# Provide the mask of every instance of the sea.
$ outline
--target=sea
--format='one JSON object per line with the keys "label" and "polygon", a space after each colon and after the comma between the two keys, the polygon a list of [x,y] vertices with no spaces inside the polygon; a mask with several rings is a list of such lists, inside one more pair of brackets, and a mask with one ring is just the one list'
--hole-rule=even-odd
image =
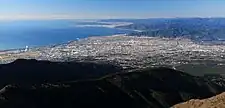
{"label": "sea", "polygon": [[118,34],[126,34],[134,31],[129,30],[126,30],[113,28],[96,26],[79,26],[82,25],[94,25],[98,23],[94,22],[85,22],[73,20],[26,20],[20,21],[16,20],[18,21],[0,21],[0,50],[4,50],[21,48],[25,48],[26,46],[33,47],[49,45],[56,44],[65,43],[71,41],[89,37],[94,36],[108,36]]}

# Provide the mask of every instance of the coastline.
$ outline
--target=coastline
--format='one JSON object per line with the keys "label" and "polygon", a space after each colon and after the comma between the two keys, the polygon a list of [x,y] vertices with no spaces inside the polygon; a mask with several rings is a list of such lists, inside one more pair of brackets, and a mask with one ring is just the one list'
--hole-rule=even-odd
{"label": "coastline", "polygon": [[[131,32],[130,31],[123,29],[115,28],[118,26],[132,24],[130,23],[115,23],[92,21],[88,21],[88,23],[91,22],[97,22],[103,24],[109,24],[107,25],[76,25],[77,27],[84,27],[84,29],[86,33],[84,33],[82,32],[77,34],[75,33],[73,37],[75,37],[74,39],[70,38],[65,41],[58,43],[60,42],[54,43],[54,41],[49,44],[44,45],[40,44],[41,45],[37,44],[24,44],[24,46],[21,45],[13,47],[8,47],[10,48],[6,47],[7,48],[2,47],[0,50],[0,52],[8,52],[18,50],[24,50],[26,46],[29,46],[31,48],[41,47],[48,46],[56,46],[54,45],[69,43],[67,42],[73,41],[84,38],[95,36],[99,36],[114,35],[114,34],[119,35],[123,34],[124,36],[127,32]],[[91,31],[94,30],[97,29],[96,34],[95,31]],[[105,31],[106,32],[101,32],[101,31]],[[80,22],[84,22],[86,21],[82,21]],[[87,28],[87,30],[85,28],[86,26]],[[68,36],[71,37],[73,36]],[[89,31],[87,31],[88,29]],[[89,33],[87,32],[89,32],[91,33]],[[91,28],[88,28],[89,27]],[[82,30],[83,28],[81,29]],[[110,30],[111,29],[113,30]]]}
{"label": "coastline", "polygon": [[97,23],[92,25],[88,24],[76,25],[76,27],[102,27],[111,28],[115,28],[119,26],[125,26],[133,24],[134,23],[128,22],[106,22],[96,21],[92,21],[93,23]]}
{"label": "coastline", "polygon": [[97,24],[91,25],[87,24],[83,25],[76,25],[76,27],[102,27],[109,28],[113,28],[121,30],[128,30],[136,32],[142,32],[142,30],[127,29],[119,28],[121,26],[126,26],[134,24],[130,22],[105,22],[97,21],[93,21],[91,22],[98,23],[99,23],[99,25]]}
{"label": "coastline", "polygon": [[[171,38],[151,37],[147,37],[127,36],[123,34],[115,34],[117,35],[101,36],[93,36],[85,38],[78,40],[68,42],[61,44],[31,48],[27,51],[23,50],[17,51],[19,50],[4,52],[0,53],[0,64],[5,64],[10,63],[18,59],[27,59],[46,60],[56,62],[78,61],[81,62],[111,62],[119,65],[125,69],[135,68],[140,69],[140,68],[164,66],[170,68],[175,67],[176,69],[182,71],[187,69],[185,68],[194,65],[197,67],[204,66],[206,65],[201,63],[208,63],[209,67],[212,64],[219,64],[222,68],[225,63],[225,49],[224,45],[201,45],[195,43],[189,39],[181,38]],[[196,75],[190,69],[186,71]],[[219,74],[221,71],[218,71]]]}

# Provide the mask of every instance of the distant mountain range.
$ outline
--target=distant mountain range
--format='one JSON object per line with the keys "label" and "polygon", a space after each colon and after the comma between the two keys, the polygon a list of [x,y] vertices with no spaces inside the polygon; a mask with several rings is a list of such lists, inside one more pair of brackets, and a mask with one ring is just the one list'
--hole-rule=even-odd
{"label": "distant mountain range", "polygon": [[[149,68],[137,70],[130,72],[122,70],[122,68],[111,64],[82,62],[51,62],[47,61],[25,60],[21,59],[9,64],[0,65],[0,107],[3,108],[76,108],[86,108],[86,107],[103,108],[168,108],[176,104],[195,98],[205,98],[210,97],[225,91],[225,86],[214,82],[217,77],[210,78],[209,76],[205,77],[195,77],[183,72],[167,68],[160,67],[158,68]],[[225,83],[222,79],[221,83]]]}
{"label": "distant mountain range", "polygon": [[225,40],[225,18],[156,18],[152,19],[119,19],[103,20],[101,21],[108,22],[106,21],[125,22],[132,22],[133,24],[125,26],[119,26],[118,28],[141,30],[143,31],[141,32],[137,32],[131,33],[128,35],[141,36],[164,37],[174,38],[179,37],[189,38],[195,41],[221,41]]}

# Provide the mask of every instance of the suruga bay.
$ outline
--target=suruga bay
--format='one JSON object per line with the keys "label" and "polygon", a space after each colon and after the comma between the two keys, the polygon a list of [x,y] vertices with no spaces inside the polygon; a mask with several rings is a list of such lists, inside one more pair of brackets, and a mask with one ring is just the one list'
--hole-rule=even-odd
{"label": "suruga bay", "polygon": [[[39,21],[35,20],[37,21],[0,21],[0,50],[24,48],[28,46],[31,47],[50,45],[58,44],[63,43],[70,41],[75,40],[92,36],[107,36],[119,34],[124,34],[132,32],[134,32],[130,30],[116,29],[115,27],[116,25],[112,23],[99,23],[96,21],[90,21],[88,22],[72,20],[43,20]],[[127,23],[123,23],[121,24],[125,24]]]}

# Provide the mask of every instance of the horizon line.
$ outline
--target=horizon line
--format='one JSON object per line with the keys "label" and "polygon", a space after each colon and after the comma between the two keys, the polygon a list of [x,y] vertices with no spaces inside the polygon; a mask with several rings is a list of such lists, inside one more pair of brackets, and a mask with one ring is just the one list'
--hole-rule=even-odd
{"label": "horizon line", "polygon": [[115,18],[21,18],[15,19],[17,18],[13,19],[10,19],[0,18],[0,21],[9,21],[24,20],[99,20],[110,19],[114,20],[112,19],[178,19],[193,18],[225,18],[225,16],[223,17],[198,17],[192,16],[194,17],[189,16],[191,17],[151,17],[139,18],[129,17],[125,18],[127,17],[123,17],[119,18],[121,17]]}

